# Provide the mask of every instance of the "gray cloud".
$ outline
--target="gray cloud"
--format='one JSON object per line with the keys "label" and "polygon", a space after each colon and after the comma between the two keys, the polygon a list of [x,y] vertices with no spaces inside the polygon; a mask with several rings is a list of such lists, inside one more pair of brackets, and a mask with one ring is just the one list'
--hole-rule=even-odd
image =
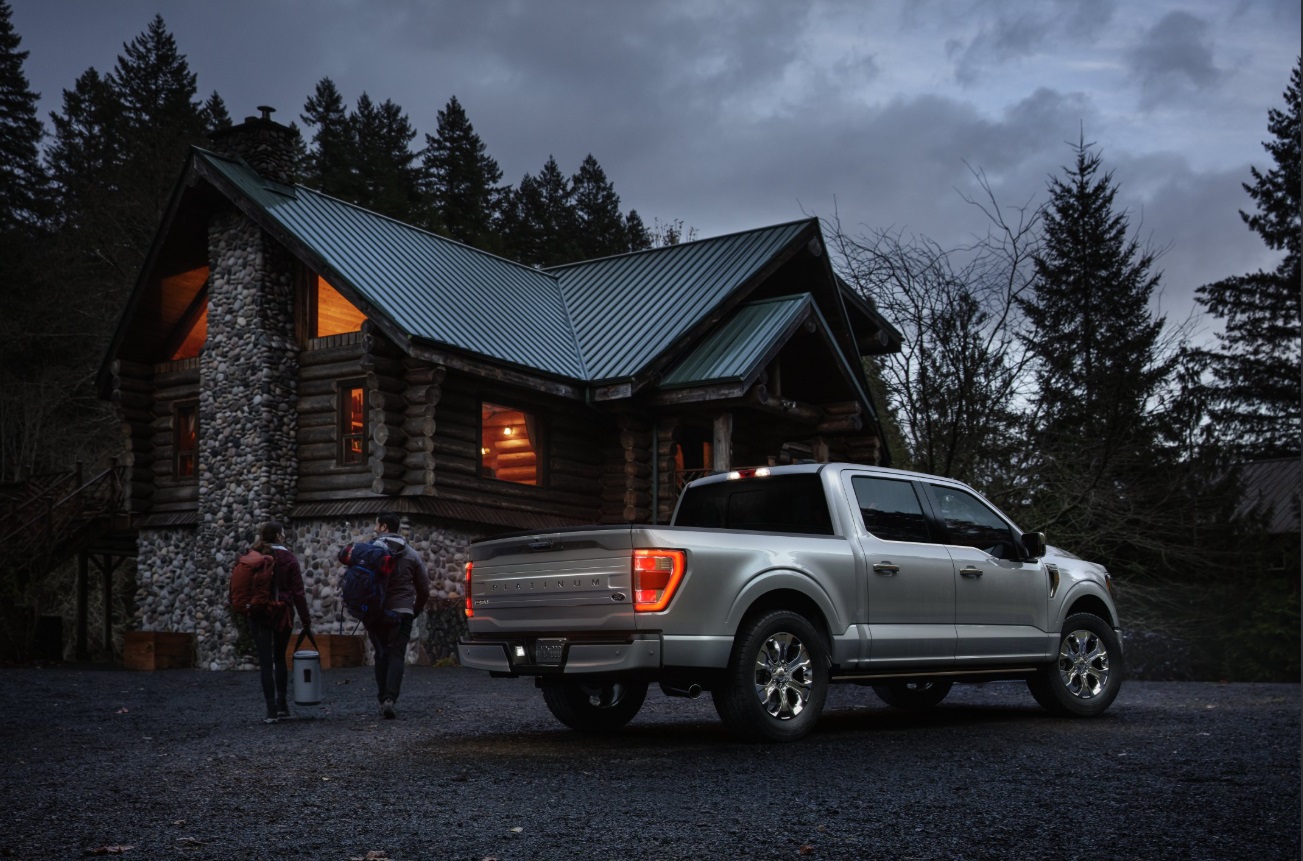
{"label": "gray cloud", "polygon": [[1225,75],[1213,61],[1213,42],[1209,34],[1210,28],[1207,22],[1185,11],[1175,11],[1169,13],[1145,33],[1139,44],[1127,54],[1129,67],[1136,76],[1141,89],[1141,106],[1150,109],[1169,99],[1182,97],[1190,92],[1204,91],[1218,84]]}
{"label": "gray cloud", "polygon": [[[969,38],[948,40],[945,46],[947,57],[953,61],[956,80],[965,85],[974,85],[1007,63],[1067,42],[1092,42],[1108,27],[1115,8],[1114,0],[1061,0],[1032,4],[1002,0],[976,0],[960,17],[977,32]],[[953,5],[947,4],[944,11],[953,12]]]}

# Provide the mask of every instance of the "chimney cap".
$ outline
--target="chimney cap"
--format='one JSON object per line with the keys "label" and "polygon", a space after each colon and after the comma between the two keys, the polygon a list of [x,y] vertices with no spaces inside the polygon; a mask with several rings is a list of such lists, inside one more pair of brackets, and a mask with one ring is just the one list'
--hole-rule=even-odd
{"label": "chimney cap", "polygon": [[275,112],[276,108],[265,105],[261,105],[257,106],[257,110],[261,111],[262,113],[261,119],[265,121],[271,121],[271,114]]}

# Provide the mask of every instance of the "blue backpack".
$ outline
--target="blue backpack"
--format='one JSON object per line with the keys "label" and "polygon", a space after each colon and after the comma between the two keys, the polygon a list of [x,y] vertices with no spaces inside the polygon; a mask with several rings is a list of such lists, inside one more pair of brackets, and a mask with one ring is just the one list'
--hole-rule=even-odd
{"label": "blue backpack", "polygon": [[378,543],[352,543],[340,550],[338,560],[347,566],[342,582],[341,595],[343,606],[352,617],[364,623],[371,622],[383,616],[387,581],[395,560],[385,546]]}

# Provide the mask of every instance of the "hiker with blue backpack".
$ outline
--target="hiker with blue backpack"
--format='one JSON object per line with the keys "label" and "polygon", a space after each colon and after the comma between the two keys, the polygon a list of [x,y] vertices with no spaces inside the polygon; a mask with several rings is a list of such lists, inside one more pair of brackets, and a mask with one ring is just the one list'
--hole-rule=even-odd
{"label": "hiker with blue backpack", "polygon": [[414,621],[428,602],[430,591],[429,576],[423,561],[401,535],[399,518],[390,512],[377,515],[374,541],[368,544],[351,544],[340,550],[339,559],[346,567],[341,591],[343,608],[360,621],[367,632],[374,651],[374,666],[380,714],[388,720],[396,717],[395,704],[399,696],[405,664],[406,651]]}

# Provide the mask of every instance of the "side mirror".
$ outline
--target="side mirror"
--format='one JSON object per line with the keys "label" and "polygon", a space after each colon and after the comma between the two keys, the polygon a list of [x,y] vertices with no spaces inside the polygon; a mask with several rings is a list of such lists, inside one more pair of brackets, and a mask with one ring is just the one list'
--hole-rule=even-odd
{"label": "side mirror", "polygon": [[1038,559],[1044,556],[1046,552],[1046,541],[1044,533],[1036,532],[1022,534],[1021,539],[1023,546],[1029,560]]}

